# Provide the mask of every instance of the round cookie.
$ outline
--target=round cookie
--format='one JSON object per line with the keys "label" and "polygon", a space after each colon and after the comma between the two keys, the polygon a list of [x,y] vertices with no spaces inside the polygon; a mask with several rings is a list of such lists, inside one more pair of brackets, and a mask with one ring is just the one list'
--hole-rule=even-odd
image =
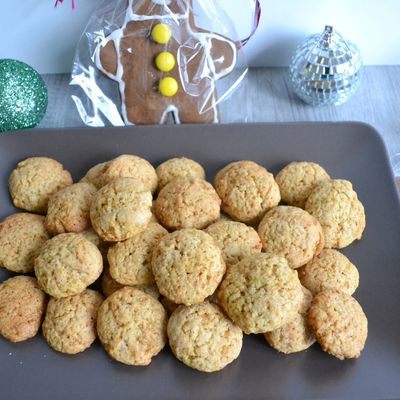
{"label": "round cookie", "polygon": [[131,286],[155,283],[151,268],[151,262],[152,252],[154,247],[162,237],[169,233],[167,230],[157,223],[149,223],[145,229],[131,238],[123,242],[118,243],[111,247],[108,252],[108,260],[110,268],[110,274],[118,283]]}
{"label": "round cookie", "polygon": [[149,295],[139,290],[130,287],[126,287],[119,290],[106,299],[101,306],[98,314],[97,327],[98,335],[107,353],[114,359],[122,363],[129,365],[140,365],[144,366],[150,364],[152,357],[158,354],[165,346],[167,339],[166,332],[168,317],[163,305]]}
{"label": "round cookie", "polygon": [[[103,272],[101,280],[102,291],[105,296],[108,297],[115,292],[126,286],[119,283],[112,278],[107,267]],[[153,298],[158,299],[160,296],[157,285],[154,282],[153,284],[141,285],[137,285],[131,286],[146,293],[153,297]]]}
{"label": "round cookie", "polygon": [[56,298],[68,297],[82,292],[100,276],[103,266],[103,261],[101,253],[95,245],[79,234],[71,233],[57,235],[46,242],[43,246],[38,256],[35,261],[35,273],[39,283],[45,292]]}
{"label": "round cookie", "polygon": [[167,331],[171,350],[178,359],[188,366],[197,370],[205,372],[214,372],[222,369],[232,362],[239,356],[242,346],[243,334],[240,328],[234,325],[216,305],[208,302],[205,302],[188,307],[181,306],[173,312],[169,320]]}
{"label": "round cookie", "polygon": [[134,236],[146,227],[152,217],[151,209],[152,205],[152,196],[150,192],[145,190],[141,182],[136,179],[130,178],[120,178],[113,181],[98,191],[91,206],[90,214],[92,225],[97,234],[104,240],[113,242],[122,241]]}
{"label": "round cookie", "polygon": [[277,329],[290,321],[296,314],[300,308],[303,297],[302,287],[295,271],[290,268],[286,258],[274,255],[262,253],[249,256],[229,268],[221,285],[218,292],[219,303],[231,319],[246,333],[264,333]]}
{"label": "round cookie", "polygon": [[331,181],[321,182],[314,188],[306,202],[305,209],[319,221],[323,229],[325,241],[325,247],[330,248],[343,248],[347,246],[357,239],[361,239],[366,224],[364,207],[358,199],[357,194],[353,189],[352,185],[349,181],[343,180],[329,180]]}
{"label": "round cookie", "polygon": [[36,279],[26,276],[16,276],[5,281],[0,284],[0,334],[6,339],[12,342],[18,342],[26,340],[35,336],[39,329],[46,309],[47,299],[45,294],[40,288]]}
{"label": "round cookie", "polygon": [[283,168],[277,175],[275,179],[279,187],[282,199],[286,204],[302,208],[304,208],[306,201],[314,187],[320,182],[330,180],[330,177],[323,167],[316,163],[310,162],[292,162]]}
{"label": "round cookie", "polygon": [[227,267],[237,263],[247,256],[261,252],[262,246],[260,239],[256,231],[251,227],[239,222],[229,221],[222,221],[220,220],[209,226],[205,231],[212,236],[215,242],[220,249]]}
{"label": "round cookie", "polygon": [[98,164],[88,170],[84,177],[79,181],[81,182],[90,183],[94,185],[97,189],[100,189],[102,184],[101,179],[102,174],[104,170],[108,163],[109,162],[105,162]]}
{"label": "round cookie", "polygon": [[359,274],[356,266],[352,264],[348,258],[336,250],[330,249],[324,249],[320,254],[299,270],[299,278],[302,284],[306,287],[315,295],[327,289],[337,289],[347,294],[352,295],[357,289],[359,282]]}
{"label": "round cookie", "polygon": [[49,232],[54,235],[62,233],[73,232],[78,233],[90,227],[90,207],[95,195],[97,191],[96,187],[90,183],[81,182],[72,185],[60,190],[50,198],[48,205],[48,210],[46,218],[46,225]]}
{"label": "round cookie", "polygon": [[92,243],[99,249],[103,257],[103,261],[107,261],[107,255],[109,247],[109,243],[103,241],[97,234],[94,230],[94,229],[90,227],[90,228],[87,229],[79,233],[79,234]]}
{"label": "round cookie", "polygon": [[34,261],[38,254],[42,246],[50,237],[45,226],[45,217],[33,214],[25,213],[18,213],[7,217],[0,225],[0,265],[10,271],[20,273],[27,273],[33,271]]}
{"label": "round cookie", "polygon": [[133,178],[141,182],[142,191],[149,191],[153,193],[157,190],[158,180],[156,172],[152,165],[146,160],[140,157],[133,155],[122,155],[106,163],[99,177],[99,182],[101,186],[105,186],[114,180],[120,178]]}
{"label": "round cookie", "polygon": [[364,348],[368,333],[368,321],[359,303],[351,296],[335,289],[330,289],[321,292],[314,298],[308,314],[308,321],[317,339],[323,350],[340,359],[358,358]]}
{"label": "round cookie", "polygon": [[281,198],[278,186],[274,179],[273,175],[263,167],[251,161],[238,161],[228,165],[218,172],[215,178],[215,184],[216,190],[222,201],[222,210],[236,220],[249,224],[255,224],[261,219],[267,210],[279,204]]}
{"label": "round cookie", "polygon": [[155,280],[161,294],[177,304],[191,305],[204,301],[208,296],[212,295],[219,285],[225,272],[225,265],[220,250],[210,235],[202,231],[193,229],[184,229],[167,235],[162,238],[154,248],[152,259],[152,269]]}
{"label": "round cookie", "polygon": [[97,316],[98,310],[104,299],[102,295],[94,290],[87,289],[79,294],[59,299],[51,298],[48,304],[45,318],[42,327],[43,334],[49,346],[57,351],[68,354],[76,354],[82,352],[91,346],[97,336],[96,327]]}
{"label": "round cookie", "polygon": [[211,184],[202,179],[196,178],[176,178],[161,190],[158,197],[155,202],[155,213],[158,220],[168,229],[178,229],[191,228],[202,229],[218,219],[220,216],[220,209],[221,201]]}
{"label": "round cookie", "polygon": [[205,180],[206,177],[204,169],[200,164],[193,160],[183,157],[174,158],[167,160],[161,164],[156,168],[156,172],[158,177],[158,189],[159,191],[170,182],[179,177],[193,178],[197,178]]}
{"label": "round cookie", "polygon": [[16,167],[11,174],[9,178],[9,187],[10,193],[14,206],[29,211],[39,213],[46,213],[48,202],[50,197],[59,190],[73,183],[70,173],[62,168],[64,166],[57,161],[46,157],[32,157],[18,163]]}
{"label": "round cookie", "polygon": [[312,216],[307,212],[299,208],[290,206],[278,206],[268,211],[260,223],[258,229],[258,233],[262,243],[265,252],[283,256],[287,259],[291,268],[295,269],[304,265],[321,252],[324,247],[324,239],[321,226],[317,219]]}
{"label": "round cookie", "polygon": [[308,348],[317,341],[308,323],[307,316],[313,297],[310,291],[303,287],[303,299],[301,307],[295,317],[286,324],[275,330],[264,334],[266,340],[269,344],[272,347],[276,350],[285,354],[289,354],[306,350]]}

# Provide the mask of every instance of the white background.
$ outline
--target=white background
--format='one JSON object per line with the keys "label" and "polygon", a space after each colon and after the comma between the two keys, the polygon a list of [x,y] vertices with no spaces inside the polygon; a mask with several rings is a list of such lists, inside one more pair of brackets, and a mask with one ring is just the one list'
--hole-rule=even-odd
{"label": "white background", "polygon": [[[326,24],[331,24],[343,35],[354,41],[361,49],[366,65],[387,64],[400,64],[400,31],[399,26],[400,0],[262,0],[263,12],[260,28],[246,48],[249,63],[254,66],[284,66],[289,63],[291,55],[297,44],[303,40],[307,35],[321,31]],[[54,0],[0,0],[0,58],[15,58],[27,62],[43,73],[70,72],[75,45],[88,19],[101,0],[76,0],[76,10],[72,13],[69,0],[65,0],[64,4],[55,10],[53,6]],[[240,32],[245,36],[250,28],[249,4],[253,0],[214,0],[222,3],[236,23]]]}

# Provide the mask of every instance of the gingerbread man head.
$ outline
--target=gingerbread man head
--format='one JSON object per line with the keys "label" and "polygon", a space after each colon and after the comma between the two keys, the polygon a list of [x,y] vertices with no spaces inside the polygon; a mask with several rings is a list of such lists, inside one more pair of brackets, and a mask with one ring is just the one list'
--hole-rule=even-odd
{"label": "gingerbread man head", "polygon": [[170,113],[177,123],[202,123],[219,121],[218,100],[216,81],[228,75],[234,69],[237,58],[237,49],[234,42],[220,35],[196,27],[192,10],[191,0],[129,0],[124,24],[121,28],[111,33],[98,47],[96,53],[96,65],[110,78],[118,82],[121,96],[123,116],[127,124],[157,124],[167,122]]}

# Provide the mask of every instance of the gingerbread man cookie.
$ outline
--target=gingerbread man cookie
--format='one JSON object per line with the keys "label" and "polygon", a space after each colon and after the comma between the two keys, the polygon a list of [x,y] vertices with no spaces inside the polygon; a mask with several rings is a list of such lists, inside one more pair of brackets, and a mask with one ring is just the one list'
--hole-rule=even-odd
{"label": "gingerbread man cookie", "polygon": [[153,124],[166,123],[171,114],[176,123],[202,123],[219,122],[218,99],[216,81],[230,74],[234,68],[237,60],[237,48],[234,42],[218,34],[198,28],[195,24],[192,9],[192,0],[129,0],[125,21],[122,27],[112,33],[100,43],[95,53],[95,61],[98,68],[110,78],[118,82],[122,103],[122,114],[126,124]]}

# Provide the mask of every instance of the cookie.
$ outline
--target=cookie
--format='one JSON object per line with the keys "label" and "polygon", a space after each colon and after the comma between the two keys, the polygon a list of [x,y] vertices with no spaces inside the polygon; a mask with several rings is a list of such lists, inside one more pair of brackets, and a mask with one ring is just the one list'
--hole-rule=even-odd
{"label": "cookie", "polygon": [[217,305],[207,302],[189,306],[181,306],[173,312],[169,320],[167,332],[171,349],[175,356],[186,365],[197,370],[205,372],[213,372],[221,370],[231,363],[239,356],[242,346],[243,335],[241,329],[233,324],[231,320],[221,311]]}
{"label": "cookie", "polygon": [[266,340],[269,344],[272,347],[276,350],[285,354],[290,354],[306,350],[316,341],[315,337],[308,323],[307,316],[313,297],[310,291],[303,287],[303,299],[301,307],[295,317],[286,324],[275,330],[264,334]]}
{"label": "cookie", "polygon": [[171,230],[188,228],[203,229],[215,221],[220,217],[220,207],[221,201],[211,184],[202,179],[194,178],[177,178],[165,186],[160,192],[158,197],[155,202],[155,213],[157,218],[163,226]]}
{"label": "cookie", "polygon": [[262,249],[262,245],[259,237],[256,231],[251,227],[239,222],[227,221],[217,221],[217,222],[209,226],[205,231],[212,236],[215,242],[220,249],[225,262],[228,267],[240,261],[247,256],[253,254],[260,253]]}
{"label": "cookie", "polygon": [[352,295],[357,289],[359,282],[359,274],[356,266],[352,264],[348,258],[336,250],[330,249],[324,249],[321,253],[306,265],[299,270],[299,278],[303,286],[307,287],[314,295],[327,289],[337,289],[347,294]]}
{"label": "cookie", "polygon": [[190,305],[202,302],[216,290],[220,283],[225,272],[225,265],[220,250],[210,235],[202,231],[193,229],[184,229],[167,235],[162,238],[155,247],[153,251],[152,262],[152,269],[155,280],[161,294],[177,304],[181,304]]}
{"label": "cookie", "polygon": [[278,185],[275,181],[273,175],[263,167],[251,161],[238,161],[228,165],[218,172],[215,178],[215,187],[218,194],[222,200],[222,210],[235,220],[249,224],[256,224],[270,208],[277,206],[281,199]]}
{"label": "cookie", "polygon": [[156,172],[158,177],[158,189],[159,191],[170,182],[179,177],[206,179],[204,168],[200,164],[193,160],[183,157],[179,157],[166,160],[156,168]]}
{"label": "cookie", "polygon": [[99,338],[106,352],[114,359],[122,363],[129,365],[140,365],[144,366],[150,364],[152,358],[160,352],[164,347],[167,341],[166,331],[168,318],[166,311],[160,303],[148,294],[134,288],[126,287],[119,290],[106,299],[100,307],[98,314],[97,329]]}
{"label": "cookie", "polygon": [[265,252],[283,256],[287,259],[291,268],[295,269],[304,265],[321,252],[324,247],[324,238],[321,226],[317,219],[312,216],[307,212],[299,208],[290,206],[278,206],[268,211],[263,218],[258,227],[258,233],[262,243]]}
{"label": "cookie", "polygon": [[18,213],[7,217],[0,225],[0,265],[10,271],[20,273],[27,273],[33,271],[34,261],[38,254],[42,246],[50,237],[45,226],[45,217],[33,214],[25,213]]}
{"label": "cookie", "polygon": [[39,283],[45,292],[56,298],[61,298],[71,296],[82,292],[100,276],[103,266],[103,261],[101,253],[95,245],[79,234],[71,233],[66,233],[54,237],[45,243],[35,261],[35,273]]}
{"label": "cookie", "polygon": [[141,182],[142,191],[149,191],[153,194],[157,188],[158,180],[156,172],[154,168],[147,160],[135,155],[122,155],[108,162],[103,168],[99,177],[100,186],[104,186],[117,179],[122,178],[133,178]]}
{"label": "cookie", "polygon": [[45,294],[40,288],[36,279],[26,276],[16,276],[5,281],[0,284],[0,334],[6,339],[12,342],[18,342],[26,340],[35,336],[39,329],[46,309],[47,299]]}
{"label": "cookie", "polygon": [[103,257],[103,261],[107,261],[107,255],[109,247],[109,243],[103,241],[97,234],[92,227],[89,228],[79,233],[81,235],[87,240],[94,244],[100,251]]}
{"label": "cookie", "polygon": [[323,229],[325,241],[325,247],[330,248],[344,248],[356,240],[361,238],[366,225],[365,213],[363,205],[358,199],[357,194],[353,189],[352,185],[349,181],[343,180],[332,180],[320,183],[314,188],[306,202],[305,209],[319,221]]}
{"label": "cookie", "polygon": [[160,301],[161,303],[167,311],[169,315],[173,313],[179,306],[180,305],[178,305],[167,298],[163,296],[161,296]]}
{"label": "cookie", "polygon": [[330,180],[330,177],[323,167],[316,163],[312,162],[292,162],[283,168],[277,175],[275,179],[279,187],[282,199],[282,201],[289,205],[304,208],[307,199],[316,185],[321,182]]}
{"label": "cookie", "polygon": [[[115,292],[120,289],[126,286],[119,283],[112,278],[109,272],[109,268],[105,268],[102,275],[101,280],[101,285],[103,294],[108,297]],[[153,297],[153,298],[158,299],[160,296],[157,285],[154,282],[153,284],[137,285],[131,286],[146,293]]]}
{"label": "cookie", "polygon": [[97,190],[93,184],[81,182],[72,185],[60,190],[50,198],[48,205],[48,210],[46,218],[46,226],[49,232],[54,235],[71,232],[79,233],[91,226],[90,217],[90,207]]}
{"label": "cookie", "polygon": [[364,348],[368,333],[368,321],[359,303],[351,296],[336,289],[328,289],[318,294],[314,298],[308,314],[308,321],[317,339],[323,350],[336,357],[342,360],[345,359],[358,358]]}
{"label": "cookie", "polygon": [[131,238],[123,242],[118,243],[111,247],[108,252],[108,260],[110,268],[110,274],[119,284],[132,286],[135,285],[142,285],[154,283],[154,279],[151,268],[151,262],[152,252],[154,247],[162,237],[169,232],[157,223],[149,223],[145,229]]}
{"label": "cookie", "polygon": [[234,41],[213,32],[198,28],[195,23],[192,1],[164,2],[149,0],[136,1],[130,0],[126,12],[125,22],[120,28],[113,32],[99,44],[95,52],[95,62],[97,67],[109,78],[118,82],[122,103],[122,115],[126,124],[155,124],[166,123],[170,114],[176,123],[206,123],[219,122],[218,97],[216,81],[232,73],[237,61],[237,48]]}
{"label": "cookie", "polygon": [[76,354],[82,352],[91,346],[97,337],[96,326],[97,316],[98,310],[104,299],[102,295],[94,290],[87,289],[79,294],[59,299],[51,298],[48,304],[45,318],[42,327],[43,335],[50,347],[57,351],[68,354]]}
{"label": "cookie", "polygon": [[284,257],[261,253],[249,256],[229,268],[221,285],[218,292],[219,303],[233,322],[237,325],[246,333],[263,333],[275,330],[289,322],[296,314],[300,308],[303,297],[302,287],[295,271],[290,268],[287,261]]}
{"label": "cookie", "polygon": [[73,183],[70,173],[64,169],[62,164],[55,160],[44,157],[32,157],[18,163],[16,167],[12,172],[9,178],[9,190],[14,206],[31,212],[40,213],[46,213],[48,202],[51,196],[59,190]]}
{"label": "cookie", "polygon": [[146,191],[140,181],[133,178],[120,178],[113,181],[98,191],[91,206],[90,214],[92,225],[97,234],[105,241],[115,242],[122,241],[134,236],[145,228],[149,222],[152,216],[151,210],[152,202],[152,196],[150,191]]}
{"label": "cookie", "polygon": [[108,163],[107,162],[103,162],[103,163],[96,164],[95,166],[89,169],[85,175],[80,181],[80,182],[89,183],[93,184],[97,189],[100,189],[102,185],[102,180],[101,180],[103,172]]}

